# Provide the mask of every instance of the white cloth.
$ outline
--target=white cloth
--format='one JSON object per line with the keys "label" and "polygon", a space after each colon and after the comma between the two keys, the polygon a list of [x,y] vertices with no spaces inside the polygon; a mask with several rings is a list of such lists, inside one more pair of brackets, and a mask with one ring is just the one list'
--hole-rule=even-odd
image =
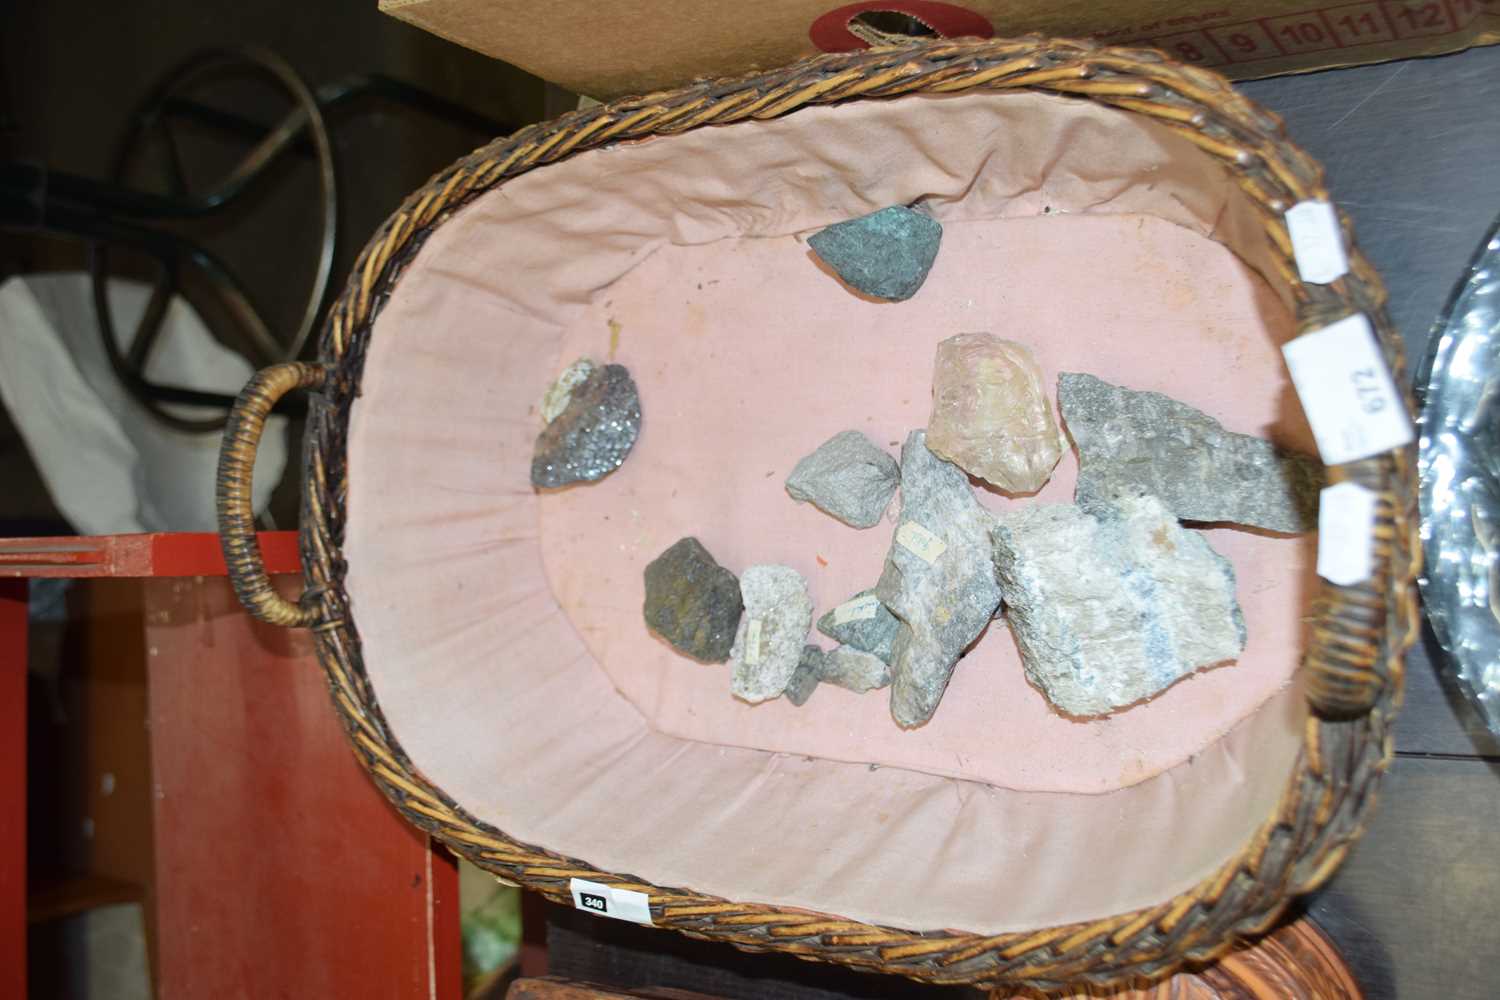
{"label": "white cloth", "polygon": [[[207,531],[215,529],[214,478],[220,437],[215,433],[189,433],[166,426],[131,396],[113,372],[101,342],[87,274],[70,273],[11,277],[0,286],[0,393],[55,503],[76,530],[89,535],[156,531]],[[234,394],[254,371],[248,362],[216,341],[191,306],[175,297],[164,315],[163,326],[147,368],[152,381]],[[271,417],[258,453],[252,493],[254,510],[262,512],[287,465],[286,418]],[[121,352],[125,351],[149,299],[151,289],[139,283],[115,279],[108,291]],[[183,407],[183,416],[198,416],[205,412]]]}

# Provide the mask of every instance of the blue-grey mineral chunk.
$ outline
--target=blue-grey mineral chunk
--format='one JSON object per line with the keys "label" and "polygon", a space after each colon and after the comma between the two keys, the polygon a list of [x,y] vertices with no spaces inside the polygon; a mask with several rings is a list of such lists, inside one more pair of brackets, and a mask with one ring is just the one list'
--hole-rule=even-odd
{"label": "blue-grey mineral chunk", "polygon": [[873,588],[861,592],[823,615],[817,622],[818,631],[844,645],[875,656],[889,666],[892,658],[892,646],[901,623],[880,601]]}
{"label": "blue-grey mineral chunk", "polygon": [[832,225],[811,236],[808,241],[813,251],[851,287],[867,295],[891,301],[903,301],[915,295],[926,279],[938,252],[942,234],[942,226],[929,216],[904,206],[892,206],[859,218]]}
{"label": "blue-grey mineral chunk", "polygon": [[542,488],[555,488],[577,482],[598,480],[620,466],[634,445],[640,430],[641,410],[637,387],[624,366],[611,364],[593,370],[583,381],[572,387],[566,406],[542,431],[536,441],[531,471],[532,485]]}
{"label": "blue-grey mineral chunk", "polygon": [[695,537],[685,537],[667,549],[647,566],[644,573],[645,585],[644,617],[648,628],[680,652],[703,662],[723,662],[729,658],[743,608],[739,582],[732,572],[718,564]]}
{"label": "blue-grey mineral chunk", "polygon": [[798,462],[786,480],[785,487],[791,497],[800,502],[809,502],[851,527],[868,528],[879,523],[898,485],[900,472],[896,461],[859,431],[847,430],[834,436]]}
{"label": "blue-grey mineral chunk", "polygon": [[987,627],[1001,601],[1002,591],[995,572],[991,538],[992,516],[977,502],[964,471],[935,455],[926,447],[924,431],[912,431],[903,448],[901,460],[901,517],[875,594],[901,622],[892,651],[891,713],[903,728],[922,725],[934,714],[960,655]]}
{"label": "blue-grey mineral chunk", "polygon": [[1213,551],[1202,534],[1182,528],[1171,512],[1154,496],[1123,496],[1091,513],[1073,505],[1032,505],[998,514],[993,536],[997,572],[1004,589],[1008,618],[1028,677],[1060,711],[1079,718],[1106,715],[1152,696],[1193,671],[1236,659],[1246,645],[1245,625],[1236,599],[1234,570],[1228,560]]}

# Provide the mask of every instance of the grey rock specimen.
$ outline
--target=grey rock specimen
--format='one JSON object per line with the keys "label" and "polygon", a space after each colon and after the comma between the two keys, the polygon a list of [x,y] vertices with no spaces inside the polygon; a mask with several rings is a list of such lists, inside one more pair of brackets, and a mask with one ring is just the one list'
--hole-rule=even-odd
{"label": "grey rock specimen", "polygon": [[895,538],[876,589],[877,596],[902,623],[893,644],[891,710],[896,722],[906,728],[926,723],[936,709],[960,654],[978,637],[991,620],[1003,594],[995,574],[990,533],[994,518],[976,501],[966,476],[960,468],[935,456],[926,448],[924,431],[913,431],[904,444],[901,461],[902,511]]}
{"label": "grey rock specimen", "polygon": [[839,646],[823,656],[820,666],[819,680],[837,685],[858,693],[862,693],[885,687],[891,683],[891,673],[888,665],[876,656],[845,646]]}
{"label": "grey rock specimen", "polygon": [[804,646],[797,667],[784,691],[785,697],[794,705],[799,707],[805,704],[817,687],[824,657],[824,651],[816,645],[809,644]]}
{"label": "grey rock specimen", "polygon": [[595,369],[571,389],[567,403],[560,414],[543,428],[536,441],[530,478],[535,487],[554,488],[576,482],[598,480],[620,466],[636,441],[641,424],[641,408],[636,385],[624,366],[611,364]]}
{"label": "grey rock specimen", "polygon": [[588,358],[580,358],[561,373],[544,395],[541,403],[540,414],[544,424],[550,423],[565,410],[575,388],[586,380],[595,370],[595,364]]}
{"label": "grey rock specimen", "polygon": [[817,629],[825,635],[854,650],[872,654],[886,664],[892,661],[892,646],[902,623],[880,601],[873,588],[862,591],[818,619]]}
{"label": "grey rock specimen", "polygon": [[644,572],[645,594],[643,613],[647,627],[680,652],[703,662],[723,662],[729,658],[743,608],[739,582],[732,572],[718,564],[696,538],[686,536],[667,549],[647,566]]}
{"label": "grey rock specimen", "polygon": [[1082,717],[1105,715],[1149,697],[1197,669],[1235,659],[1243,649],[1246,635],[1236,598],[1233,565],[1212,550],[1203,535],[1183,528],[1157,497],[1126,496],[1099,518],[1073,505],[1035,505],[997,516],[994,532],[996,568],[1006,596],[1007,617],[1020,650],[1027,676],[1062,713]]}
{"label": "grey rock specimen", "polygon": [[890,668],[877,657],[845,646],[826,652],[817,646],[809,644],[804,646],[797,666],[785,688],[784,694],[794,705],[801,706],[808,700],[820,682],[832,683],[857,693],[863,693],[888,686],[891,680]]}
{"label": "grey rock specimen", "polygon": [[1318,495],[1325,481],[1323,466],[1314,458],[1285,451],[1262,439],[1227,431],[1208,415],[1159,393],[1128,390],[1086,374],[1064,373],[1059,377],[1059,401],[1064,420],[1079,452],[1080,466],[1075,500],[1087,509],[1095,509],[1119,492],[1157,496],[1178,518],[1192,521],[1229,522],[1283,532],[1301,532],[1316,529]]}
{"label": "grey rock specimen", "polygon": [[798,462],[784,485],[791,498],[802,502],[810,502],[837,519],[856,528],[867,528],[879,523],[899,482],[900,472],[895,460],[859,431],[847,430],[834,436]]}
{"label": "grey rock specimen", "polygon": [[837,273],[842,280],[860,292],[889,301],[903,301],[915,295],[925,281],[938,252],[942,233],[942,225],[928,215],[903,206],[892,206],[862,217],[832,225],[811,236],[808,241],[814,252]]}
{"label": "grey rock specimen", "polygon": [[744,570],[740,583],[745,612],[738,627],[730,658],[733,674],[731,689],[734,695],[753,704],[781,696],[798,667],[812,619],[813,605],[804,580],[796,570],[781,565],[757,565]]}

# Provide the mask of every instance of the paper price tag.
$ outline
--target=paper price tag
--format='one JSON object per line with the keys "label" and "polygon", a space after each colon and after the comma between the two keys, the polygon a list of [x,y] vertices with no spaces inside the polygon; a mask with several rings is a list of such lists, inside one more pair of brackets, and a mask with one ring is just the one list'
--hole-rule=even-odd
{"label": "paper price tag", "polygon": [[1324,488],[1320,493],[1317,573],[1335,585],[1350,586],[1366,581],[1371,575],[1373,563],[1373,528],[1376,509],[1376,495],[1357,483],[1345,482]]}
{"label": "paper price tag", "polygon": [[744,662],[748,665],[753,666],[759,664],[761,658],[762,636],[762,620],[758,619],[750,619],[747,625],[743,655]]}
{"label": "paper price tag", "polygon": [[1285,217],[1299,273],[1304,282],[1327,284],[1348,273],[1348,261],[1342,234],[1334,208],[1329,202],[1309,200],[1298,203],[1286,212]]}
{"label": "paper price tag", "polygon": [[1367,316],[1355,313],[1324,328],[1293,339],[1282,348],[1291,376],[1325,464],[1336,465],[1374,455],[1410,443],[1414,431],[1380,352]]}
{"label": "paper price tag", "polygon": [[835,608],[834,613],[834,624],[844,624],[861,621],[870,620],[876,617],[880,604],[879,599],[873,594],[866,594],[854,598]]}
{"label": "paper price tag", "polygon": [[947,545],[941,538],[915,521],[907,521],[900,525],[896,534],[896,540],[901,546],[931,565],[946,551]]}
{"label": "paper price tag", "polygon": [[652,924],[648,895],[637,891],[616,889],[601,883],[571,877],[569,885],[575,908],[603,916],[648,925]]}

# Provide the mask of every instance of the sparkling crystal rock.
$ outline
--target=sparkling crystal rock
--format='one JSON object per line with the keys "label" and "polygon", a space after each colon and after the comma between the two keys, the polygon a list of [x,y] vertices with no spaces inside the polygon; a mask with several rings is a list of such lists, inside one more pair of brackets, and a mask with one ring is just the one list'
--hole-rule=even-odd
{"label": "sparkling crystal rock", "polygon": [[964,333],[939,343],[934,366],[932,413],[927,430],[927,447],[934,453],[1002,489],[1014,493],[1034,493],[1048,480],[1062,453],[1064,444],[1038,366],[1027,347],[986,333]]}
{"label": "sparkling crystal rock", "polygon": [[899,482],[899,469],[895,460],[857,430],[846,430],[834,436],[798,462],[786,480],[785,487],[791,497],[800,502],[810,502],[828,514],[855,528],[869,528],[879,523]]}

